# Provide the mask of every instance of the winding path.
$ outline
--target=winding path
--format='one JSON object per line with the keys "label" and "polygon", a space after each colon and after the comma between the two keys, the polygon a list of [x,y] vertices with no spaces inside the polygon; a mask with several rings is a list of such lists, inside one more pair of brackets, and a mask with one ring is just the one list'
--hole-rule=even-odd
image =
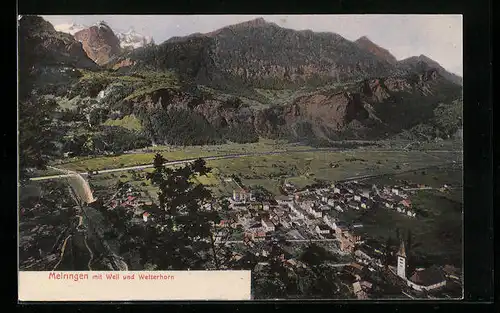
{"label": "winding path", "polygon": [[85,236],[84,239],[84,243],[86,247],[87,248],[90,255],[90,259],[89,260],[87,266],[90,272],[91,270],[92,272],[91,264],[93,260],[93,253],[89,246],[88,245],[87,240],[87,236]]}
{"label": "winding path", "polygon": [[64,241],[63,244],[61,251],[60,258],[56,265],[53,267],[53,271],[57,268],[63,259],[68,239],[72,237],[71,233],[70,235],[67,236]]}

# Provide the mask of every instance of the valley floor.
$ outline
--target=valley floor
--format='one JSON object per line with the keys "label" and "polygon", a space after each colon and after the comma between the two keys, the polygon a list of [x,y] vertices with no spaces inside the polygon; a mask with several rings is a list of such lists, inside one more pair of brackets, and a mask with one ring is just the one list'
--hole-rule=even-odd
{"label": "valley floor", "polygon": [[[321,182],[359,181],[380,186],[389,186],[406,182],[425,185],[425,189],[412,191],[412,200],[420,209],[418,218],[410,218],[393,210],[348,210],[341,214],[341,220],[349,224],[363,224],[359,231],[363,237],[382,243],[394,235],[394,229],[411,230],[415,238],[415,252],[418,264],[461,264],[462,190],[462,151],[435,148],[424,151],[415,150],[407,151],[402,144],[396,149],[380,147],[366,147],[347,150],[314,148],[273,142],[255,144],[177,148],[171,147],[155,147],[154,152],[136,151],[116,157],[103,157],[74,160],[57,164],[58,168],[85,172],[89,168],[99,173],[86,176],[95,197],[109,204],[116,196],[117,186],[126,182],[144,203],[156,201],[157,190],[144,175],[153,169],[140,167],[135,170],[120,170],[121,167],[152,163],[155,152],[159,152],[170,161],[211,156],[215,158],[205,158],[212,171],[209,175],[195,178],[199,182],[209,187],[215,197],[231,197],[234,191],[242,187],[263,188],[275,196],[284,193],[282,188],[287,182],[299,189]],[[38,270],[63,269],[99,269],[112,268],[113,257],[109,257],[110,245],[112,251],[119,251],[120,242],[107,238],[103,247],[102,238],[109,235],[100,232],[110,228],[104,217],[97,210],[90,208],[84,212],[80,210],[65,196],[66,201],[61,209],[53,210],[55,198],[38,210],[29,209],[31,216],[22,216],[20,220],[21,236],[21,268]],[[319,239],[318,244],[337,255],[337,260],[329,265],[335,267],[353,261],[350,256],[342,254],[337,245],[323,239],[314,232],[299,229],[287,239],[294,241],[288,253],[295,258],[301,254],[303,244],[296,238]],[[44,191],[38,198],[47,198],[51,188],[62,189],[60,185],[45,185],[41,182],[32,182]],[[235,250],[244,254],[247,248],[242,243],[242,237],[238,235],[231,240]],[[46,223],[46,229],[37,229],[33,223],[43,218],[54,220]],[[400,290],[389,284],[384,291],[401,296]],[[453,186],[445,192],[439,191],[444,185]],[[350,294],[349,288],[342,289],[342,295]],[[370,278],[384,280],[384,274]],[[20,191],[28,197],[29,188]],[[35,173],[43,176],[57,173]],[[239,156],[223,158],[227,154]],[[336,277],[343,275],[340,269]],[[114,170],[110,172],[101,172],[107,169]],[[54,234],[49,236],[48,228]],[[342,279],[337,283],[342,287]]]}

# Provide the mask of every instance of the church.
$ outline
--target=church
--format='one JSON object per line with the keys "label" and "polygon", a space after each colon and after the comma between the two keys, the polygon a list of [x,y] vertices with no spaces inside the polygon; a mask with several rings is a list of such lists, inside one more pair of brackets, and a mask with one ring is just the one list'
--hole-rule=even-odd
{"label": "church", "polygon": [[[399,250],[397,254],[397,265],[395,274],[405,281],[407,285],[415,290],[420,291],[428,291],[437,289],[442,287],[446,285],[446,280],[445,276],[441,270],[436,266],[432,266],[428,268],[424,269],[420,268],[415,270],[408,279],[406,271],[407,267],[407,257],[404,243],[402,240]],[[393,269],[390,270],[394,273]]]}

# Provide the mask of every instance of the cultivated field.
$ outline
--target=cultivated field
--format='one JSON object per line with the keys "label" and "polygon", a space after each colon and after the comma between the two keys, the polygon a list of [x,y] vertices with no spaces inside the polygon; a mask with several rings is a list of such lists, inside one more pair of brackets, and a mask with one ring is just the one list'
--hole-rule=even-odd
{"label": "cultivated field", "polygon": [[[292,152],[274,155],[247,156],[239,158],[207,161],[207,165],[213,170],[209,176],[195,178],[200,182],[208,186],[216,196],[230,196],[238,186],[234,181],[225,181],[232,175],[237,175],[245,186],[262,186],[274,194],[280,194],[279,187],[284,179],[301,187],[311,184],[318,180],[329,181],[334,181],[367,175],[406,173],[405,175],[424,172],[423,168],[455,161],[459,164],[461,163],[461,154],[440,152],[430,153],[418,151],[388,151],[351,150],[335,152],[326,151],[308,152]],[[134,172],[130,171],[93,175],[91,179],[91,185],[103,188],[118,183],[127,181],[143,190],[147,190],[152,196],[156,196],[156,190],[145,177],[144,173],[153,169]],[[447,177],[447,173],[437,174],[421,175],[418,182],[431,185],[439,182],[433,176]],[[150,159],[143,157],[144,163],[152,162],[152,154]],[[182,153],[196,153],[192,151]]]}

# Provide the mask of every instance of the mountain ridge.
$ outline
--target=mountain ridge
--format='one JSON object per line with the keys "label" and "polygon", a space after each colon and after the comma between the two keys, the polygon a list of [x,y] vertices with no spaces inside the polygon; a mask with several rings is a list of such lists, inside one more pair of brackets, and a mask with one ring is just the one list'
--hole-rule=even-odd
{"label": "mountain ridge", "polygon": [[376,44],[372,41],[366,36],[363,36],[354,41],[354,42],[363,49],[367,50],[390,63],[394,65],[398,62],[396,58],[386,49]]}
{"label": "mountain ridge", "polygon": [[[74,79],[65,81],[65,85],[56,92],[49,88],[42,89],[41,93],[57,97],[65,103],[70,100],[84,113],[94,134],[105,121],[133,116],[139,119],[142,129],[138,142],[144,142],[144,136],[155,143],[186,144],[207,144],[228,141],[239,142],[253,142],[260,137],[323,142],[346,139],[383,139],[409,129],[434,122],[437,107],[442,104],[449,104],[461,96],[462,87],[447,79],[437,66],[428,65],[425,58],[416,59],[422,64],[413,67],[410,59],[402,70],[342,37],[335,34],[287,30],[257,20],[234,28],[222,28],[211,36],[197,34],[125,52],[112,58],[104,65],[98,66],[86,57],[94,65],[88,71],[73,65],[76,71]],[[49,36],[61,36],[81,48],[82,44],[67,34],[44,31]],[[59,45],[46,52],[58,55],[64,53]],[[271,37],[274,42],[265,47]],[[447,107],[446,112],[455,112]]]}

